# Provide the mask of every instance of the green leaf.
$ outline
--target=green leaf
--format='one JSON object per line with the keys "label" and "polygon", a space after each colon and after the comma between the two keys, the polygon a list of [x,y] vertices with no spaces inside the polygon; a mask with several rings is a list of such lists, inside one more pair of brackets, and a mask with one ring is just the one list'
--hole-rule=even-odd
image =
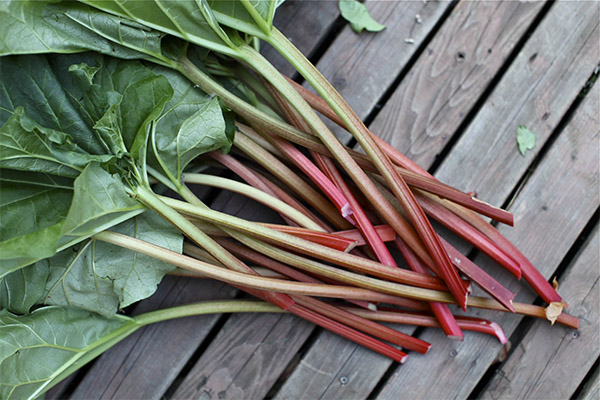
{"label": "green leaf", "polygon": [[22,107],[18,107],[11,118],[0,129],[0,167],[3,168],[46,173],[72,178],[76,177],[85,166],[91,161],[107,162],[114,157],[110,155],[91,155],[77,145],[70,136],[65,133],[41,126],[26,115]]}
{"label": "green leaf", "polygon": [[216,30],[211,20],[206,20],[206,10],[203,6],[203,1],[199,0],[198,2],[190,1],[161,0],[142,2],[135,0],[108,1],[104,0],[81,0],[86,4],[109,13],[138,23],[151,28],[177,37],[215,51],[231,55],[236,54],[232,50],[226,36],[222,36],[222,32]]}
{"label": "green leaf", "polygon": [[158,118],[152,138],[153,148],[150,161],[155,167],[163,170],[175,180],[179,181],[183,170],[188,163],[200,154],[217,149],[229,149],[232,143],[226,132],[225,121],[217,98],[205,95],[179,74],[168,71],[161,71],[169,80],[174,90],[173,98],[165,105],[165,112]]}
{"label": "green leaf", "polygon": [[536,138],[537,140],[536,134],[531,131],[523,125],[520,125],[518,128],[516,137],[519,150],[522,156],[524,156],[527,150],[530,150],[534,148],[536,143]]}
{"label": "green leaf", "polygon": [[63,236],[87,237],[106,229],[143,212],[144,208],[141,204],[128,195],[126,186],[119,175],[112,175],[95,162],[87,166],[74,182],[74,190],[73,199],[63,227]]}
{"label": "green leaf", "polygon": [[[94,240],[87,242],[61,252],[48,261],[50,273],[46,285],[46,292],[40,302],[44,304],[62,305],[89,310],[108,316],[129,305],[152,295],[165,274],[175,269],[172,265],[120,247]],[[115,231],[176,252],[182,253],[183,237],[173,226],[154,213],[149,211],[111,228]]]}
{"label": "green leaf", "polygon": [[385,29],[385,25],[380,24],[372,18],[364,4],[356,0],[339,0],[338,4],[342,17],[348,21],[355,32],[360,33],[365,29],[372,32],[378,32]]}
{"label": "green leaf", "polygon": [[[61,233],[63,222],[67,215],[73,192],[63,187],[53,187],[49,185],[28,185],[15,182],[1,181],[2,194],[0,198],[0,212],[2,219],[0,226],[0,260],[5,260],[23,258],[33,258],[37,259],[52,256],[56,250]],[[0,277],[11,271],[6,263],[0,261]]]}
{"label": "green leaf", "polygon": [[38,397],[54,384],[133,332],[139,327],[133,319],[121,316],[107,318],[86,311],[54,307],[44,307],[24,316],[17,316],[5,310],[0,311],[0,399],[33,399]]}
{"label": "green leaf", "polygon": [[31,307],[39,303],[46,290],[46,283],[48,279],[49,271],[47,260],[43,260],[18,270],[4,277],[0,282],[0,309],[6,309],[12,312],[20,314],[26,314],[30,312]]}
{"label": "green leaf", "polygon": [[113,16],[79,3],[71,1],[67,2],[20,0],[0,1],[0,56],[20,54],[47,53],[73,53],[92,50],[101,53],[127,59],[144,57],[148,54],[160,54],[160,46],[161,34],[125,19]]}

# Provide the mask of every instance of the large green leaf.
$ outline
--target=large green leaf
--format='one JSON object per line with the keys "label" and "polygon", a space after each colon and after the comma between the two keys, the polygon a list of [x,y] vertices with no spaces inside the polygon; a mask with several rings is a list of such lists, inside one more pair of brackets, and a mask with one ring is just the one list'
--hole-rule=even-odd
{"label": "large green leaf", "polygon": [[45,307],[23,316],[16,316],[5,310],[0,311],[0,399],[33,399],[38,397],[54,384],[86,363],[134,331],[139,327],[135,320],[122,316],[104,317],[86,311],[56,307]]}
{"label": "large green leaf", "polygon": [[[43,258],[54,254],[61,231],[63,222],[67,215],[72,195],[72,190],[42,186],[26,185],[3,182],[1,183],[2,193],[0,200],[0,212],[2,216],[2,222],[0,226],[0,260],[12,259],[22,257]],[[2,264],[0,264],[0,274],[2,274]]]}
{"label": "large green leaf", "polygon": [[[0,263],[0,276],[42,258],[52,256],[58,249],[67,247],[99,231],[140,213],[143,208],[126,194],[121,178],[138,179],[133,162],[145,156],[145,147],[151,124],[160,114],[174,92],[168,80],[136,61],[121,60],[88,54],[54,56],[49,60],[44,56],[3,57],[3,67],[0,71],[0,116],[7,121],[0,129],[0,166],[5,167],[3,175],[12,174],[18,182],[2,179],[3,199],[0,210],[6,216],[0,229],[0,259],[12,260]],[[62,179],[62,188],[53,187],[52,181],[61,179],[58,175],[73,178],[78,176],[75,200],[71,206],[72,191],[63,187],[68,180]],[[80,177],[81,172],[91,162],[97,162]],[[120,172],[121,176],[111,175],[98,165],[113,172]],[[129,146],[135,150],[133,154],[128,153]],[[31,118],[24,109],[32,111]]]}
{"label": "large green leaf", "polygon": [[208,96],[197,90],[182,76],[171,71],[161,69],[163,74],[167,77],[174,90],[174,96],[165,107],[165,112],[158,118],[152,139],[153,153],[150,159],[154,166],[163,170],[175,180],[179,180],[182,172],[186,165],[200,154],[217,149],[228,149],[231,145],[231,139],[226,135],[224,118],[217,98]]}
{"label": "large green leaf", "polygon": [[[93,240],[59,253],[48,261],[50,272],[46,285],[46,291],[41,301],[45,304],[65,305],[97,312],[104,315],[112,315],[121,307],[125,307],[153,294],[165,273],[175,269],[172,265],[138,253],[113,245]],[[148,211],[132,219],[126,221],[112,228],[115,231],[179,253],[182,251],[183,237],[174,227],[152,212]]]}
{"label": "large green leaf", "polygon": [[7,309],[12,312],[19,314],[27,314],[34,305],[38,304],[43,297],[46,290],[46,284],[49,275],[48,260],[42,260],[36,263],[20,269],[4,277],[0,282],[0,309]]}
{"label": "large green leaf", "polygon": [[146,1],[128,0],[115,0],[111,1],[101,0],[80,0],[84,3],[113,15],[125,18],[161,32],[172,35],[201,46],[225,54],[234,55],[235,51],[231,49],[231,43],[228,42],[228,38],[214,23],[211,10],[203,0],[193,1],[159,0]]}
{"label": "large green leaf", "polygon": [[69,135],[63,132],[41,126],[26,115],[23,107],[18,107],[10,118],[0,129],[0,168],[46,173],[73,178],[79,175],[80,171],[91,161],[107,162],[113,158],[111,154],[101,155],[93,155],[80,148]]}
{"label": "large green leaf", "polygon": [[97,163],[92,163],[87,166],[74,182],[74,190],[73,199],[63,227],[63,236],[69,236],[88,237],[143,212],[144,207],[137,201],[129,196],[127,192],[127,187],[120,176],[110,174]]}
{"label": "large green leaf", "polygon": [[[91,50],[121,58],[139,58],[149,53],[160,53],[160,41],[162,34],[134,23],[127,19],[117,18],[77,2],[65,2],[30,0],[0,1],[0,56],[7,55],[41,53],[73,53]],[[104,40],[97,30],[106,36],[110,36],[112,40]],[[137,49],[144,50],[141,54]]]}
{"label": "large green leaf", "polygon": [[[48,259],[43,260],[7,275],[0,285],[0,308],[6,308],[12,312],[23,314],[28,312],[33,305],[63,305],[95,312],[109,317],[120,309],[152,295],[165,274],[175,268],[171,265],[126,249],[94,240],[88,240],[65,250]],[[113,227],[114,231],[181,253],[183,241],[182,235],[171,225],[157,215],[149,211]]]}

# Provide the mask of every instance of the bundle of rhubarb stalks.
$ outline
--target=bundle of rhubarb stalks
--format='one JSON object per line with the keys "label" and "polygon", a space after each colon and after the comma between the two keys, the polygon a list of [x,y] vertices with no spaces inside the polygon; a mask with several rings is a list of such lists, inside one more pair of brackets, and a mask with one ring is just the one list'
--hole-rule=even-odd
{"label": "bundle of rhubarb stalks", "polygon": [[[385,322],[441,328],[449,338],[461,340],[467,330],[491,334],[506,343],[501,327],[490,321],[453,314],[452,309],[484,308],[547,319],[577,329],[579,320],[562,312],[566,303],[521,252],[508,241],[484,217],[512,226],[513,215],[442,183],[368,129],[320,72],[272,25],[275,1],[83,1],[77,2],[5,1],[0,12],[3,40],[0,44],[0,180],[4,197],[12,199],[0,206],[4,217],[0,240],[0,341],[10,344],[0,351],[0,396],[33,399],[128,335],[146,324],[185,316],[225,312],[289,312],[401,363],[407,360],[406,350],[426,353],[431,345],[380,323]],[[203,302],[127,317],[118,311],[152,294],[165,273],[218,279],[260,299]],[[510,291],[435,232],[431,220],[444,226],[536,291],[547,307],[515,303]],[[255,222],[210,209],[193,192],[194,187],[212,187],[239,193],[276,211],[281,223]],[[314,90],[310,91],[281,75],[257,50],[260,40],[270,44],[289,61]],[[343,145],[323,120],[328,119],[354,136],[361,152]],[[485,298],[469,294],[475,285],[486,293]],[[39,366],[41,350],[52,364]],[[68,335],[75,325],[83,335]]]}

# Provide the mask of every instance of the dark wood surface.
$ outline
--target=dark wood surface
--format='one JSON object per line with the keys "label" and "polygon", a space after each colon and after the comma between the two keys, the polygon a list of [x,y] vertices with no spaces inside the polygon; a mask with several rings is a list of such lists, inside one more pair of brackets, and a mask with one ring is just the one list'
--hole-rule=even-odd
{"label": "dark wood surface", "polygon": [[[97,398],[134,399],[186,398],[221,399],[412,398],[435,399],[475,398],[564,399],[572,397],[596,399],[599,393],[598,366],[599,354],[598,278],[600,274],[598,222],[600,87],[594,78],[600,63],[599,5],[598,1],[516,2],[365,1],[375,18],[388,26],[383,32],[356,34],[340,19],[336,1],[288,1],[279,8],[276,23],[333,83],[371,129],[447,183],[467,191],[476,190],[481,199],[508,208],[515,216],[515,228],[500,227],[501,232],[520,248],[548,279],[558,276],[561,293],[570,304],[569,312],[582,320],[579,332],[514,315],[472,310],[468,314],[499,321],[510,340],[505,347],[486,335],[466,333],[464,342],[451,341],[437,330],[397,327],[433,344],[428,355],[411,354],[407,363],[402,366],[290,315],[215,315],[161,323],[143,329],[110,350],[84,370],[52,390],[48,398],[92,399]],[[138,305],[133,313],[196,300],[239,297],[239,292],[215,281],[168,277],[154,296]],[[269,220],[271,214],[240,197],[221,192],[211,206],[247,218]],[[536,301],[535,294],[522,282],[518,282],[495,268],[485,256],[475,255],[475,261],[496,276],[524,302]],[[518,152],[515,136],[518,125],[524,125],[537,134],[537,145],[523,157]],[[265,55],[292,77],[291,68],[266,48]],[[340,133],[341,140],[349,140],[349,135]]]}

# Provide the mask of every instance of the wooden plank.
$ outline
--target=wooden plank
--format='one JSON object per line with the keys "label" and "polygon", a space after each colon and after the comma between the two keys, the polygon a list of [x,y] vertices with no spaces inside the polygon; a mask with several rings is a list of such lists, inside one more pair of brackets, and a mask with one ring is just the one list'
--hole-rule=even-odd
{"label": "wooden plank", "polygon": [[[514,228],[500,227],[500,231],[527,256],[546,278],[549,278],[600,204],[598,191],[589,188],[597,188],[599,183],[598,160],[598,99],[600,87],[597,83],[571,122],[561,134],[516,199],[511,208],[516,218]],[[499,344],[488,336],[466,333],[464,342],[452,342],[437,331],[426,330],[420,338],[433,344],[428,357],[413,358],[410,363],[397,369],[380,393],[380,399],[393,399],[401,388],[410,387],[417,398],[467,398],[488,368],[503,350]],[[537,297],[523,282],[518,282],[499,270],[495,275],[510,290],[514,292],[516,301],[530,303]],[[514,314],[472,310],[471,313],[500,323],[509,338],[522,318]],[[491,262],[483,256],[478,256],[474,261],[485,268],[492,268]],[[560,290],[568,303],[573,299],[577,304],[578,294]],[[567,328],[556,326],[558,336],[572,334]]]}
{"label": "wooden plank", "polygon": [[[196,349],[204,339],[218,318],[217,314],[204,316],[180,319],[152,325],[142,329],[118,344],[99,358],[74,392],[72,398],[78,399],[113,398],[132,398],[159,399]],[[169,278],[164,279],[155,295],[140,304],[136,311],[140,312],[199,301],[231,298],[234,293],[231,287],[212,281],[189,279]]]}
{"label": "wooden plank", "polygon": [[[375,34],[366,32],[357,34],[346,26],[317,64],[317,67],[347,101],[361,119],[365,118],[373,109],[382,95],[393,82],[421,44],[451,4],[447,1],[427,1],[364,1],[374,19],[385,25],[386,29]],[[334,132],[344,142],[350,138],[349,134],[335,126],[331,125]],[[421,24],[415,19],[418,14],[422,20]]]}
{"label": "wooden plank", "polygon": [[263,398],[295,354],[313,327],[310,323],[290,315],[276,314],[238,314],[231,317],[215,339],[183,381],[174,395],[175,398],[185,398],[254,399]]}
{"label": "wooden plank", "polygon": [[369,128],[422,166],[430,166],[458,128],[477,100],[481,96],[543,6],[544,2],[462,2],[455,9],[388,101]]}
{"label": "wooden plank", "polygon": [[585,384],[580,396],[578,397],[582,400],[597,400],[600,396],[600,373],[597,367],[590,380]]}
{"label": "wooden plank", "polygon": [[600,323],[598,307],[600,300],[598,261],[600,239],[597,226],[589,241],[561,281],[560,288],[563,293],[569,293],[569,312],[581,319],[581,326],[577,332],[550,328],[546,321],[537,321],[508,359],[497,372],[487,388],[480,397],[484,399],[530,398],[543,399],[555,399],[571,398],[573,394],[600,354],[598,327]]}
{"label": "wooden plank", "polygon": [[[600,3],[596,2],[565,2],[556,3],[529,40],[483,107],[444,161],[436,176],[442,181],[465,191],[476,190],[482,200],[495,204],[500,204],[512,189],[514,178],[523,175],[531,161],[539,151],[598,64],[600,58],[598,46],[599,38],[598,27]],[[522,158],[517,149],[516,132],[519,125],[525,125],[537,135],[537,145]]]}
{"label": "wooden plank", "polygon": [[[365,398],[377,382],[377,378],[373,381],[372,376],[378,377],[383,375],[391,362],[383,356],[341,338],[330,332],[323,331],[279,390],[274,398],[278,400],[292,400],[325,398],[330,399],[354,399]],[[413,331],[409,328],[402,330],[408,333]],[[365,373],[366,365],[369,369],[369,373]]]}
{"label": "wooden plank", "polygon": [[[339,15],[339,10],[337,5],[337,1],[319,1],[318,3],[302,1],[291,1],[287,0],[277,10],[275,16],[274,25],[287,36],[294,45],[306,55],[309,56],[325,37],[325,36],[332,28]],[[262,54],[282,73],[290,77],[294,76],[295,70],[281,55],[268,45],[264,44],[261,50]]]}

